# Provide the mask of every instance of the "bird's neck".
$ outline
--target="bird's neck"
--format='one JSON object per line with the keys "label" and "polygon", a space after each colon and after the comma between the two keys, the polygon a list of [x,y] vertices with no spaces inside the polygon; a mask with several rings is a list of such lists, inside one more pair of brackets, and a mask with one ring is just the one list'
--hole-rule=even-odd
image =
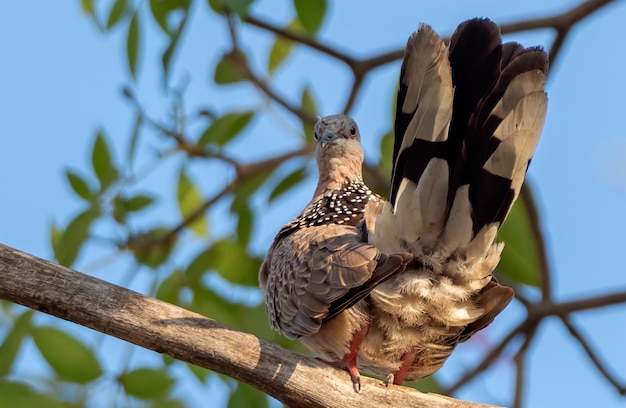
{"label": "bird's neck", "polygon": [[340,189],[344,184],[356,181],[362,181],[362,166],[363,158],[356,155],[352,157],[343,155],[343,157],[332,157],[327,159],[322,162],[318,162],[318,166],[320,175],[318,184],[314,196],[321,194],[327,191]]}

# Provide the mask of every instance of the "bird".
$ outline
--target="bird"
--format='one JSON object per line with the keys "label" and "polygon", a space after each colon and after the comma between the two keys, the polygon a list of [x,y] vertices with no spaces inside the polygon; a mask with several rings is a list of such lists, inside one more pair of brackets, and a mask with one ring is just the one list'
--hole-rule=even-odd
{"label": "bird", "polygon": [[499,26],[487,18],[476,18],[460,23],[447,45],[431,27],[423,23],[408,39],[401,68],[394,127],[393,167],[388,200],[372,192],[363,181],[362,168],[364,156],[359,128],[351,116],[333,115],[319,119],[314,128],[319,177],[313,198],[302,212],[278,232],[259,271],[259,284],[265,295],[268,319],[272,327],[292,339],[297,339],[324,361],[349,372],[355,391],[360,391],[360,372],[384,378],[388,386],[427,377],[440,369],[459,343],[490,324],[515,296],[512,288],[500,284],[493,275],[505,244],[497,242],[497,235],[519,193],[543,128],[547,109],[546,78],[549,58],[541,47],[526,48],[515,42],[502,43]]}

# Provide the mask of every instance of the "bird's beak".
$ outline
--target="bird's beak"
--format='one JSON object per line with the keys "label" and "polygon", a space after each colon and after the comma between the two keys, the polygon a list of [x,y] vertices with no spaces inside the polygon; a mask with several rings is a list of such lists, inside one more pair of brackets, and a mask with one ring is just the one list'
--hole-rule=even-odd
{"label": "bird's beak", "polygon": [[338,139],[338,135],[336,133],[330,132],[326,132],[320,137],[319,142],[322,148],[326,147],[328,144],[332,143],[336,140]]}

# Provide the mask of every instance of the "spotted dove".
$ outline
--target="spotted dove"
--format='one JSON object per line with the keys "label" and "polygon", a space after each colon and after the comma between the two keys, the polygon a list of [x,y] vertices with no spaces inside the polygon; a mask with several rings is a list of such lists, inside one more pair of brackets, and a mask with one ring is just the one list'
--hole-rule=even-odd
{"label": "spotted dove", "polygon": [[349,116],[337,115],[321,118],[315,125],[316,152],[319,180],[312,200],[299,216],[279,231],[258,274],[271,326],[290,338],[299,340],[322,359],[349,371],[356,390],[360,389],[359,371],[382,377],[396,384],[425,377],[439,370],[456,346],[493,321],[512,299],[513,289],[499,284],[492,275],[504,245],[496,242],[496,235],[518,195],[542,129],[547,106],[545,87],[547,56],[541,48],[525,48],[515,42],[502,44],[499,27],[488,19],[473,19],[459,25],[448,46],[428,25],[422,25],[408,40],[401,72],[397,101],[391,189],[388,202],[373,193],[362,180],[363,152],[357,125]]}

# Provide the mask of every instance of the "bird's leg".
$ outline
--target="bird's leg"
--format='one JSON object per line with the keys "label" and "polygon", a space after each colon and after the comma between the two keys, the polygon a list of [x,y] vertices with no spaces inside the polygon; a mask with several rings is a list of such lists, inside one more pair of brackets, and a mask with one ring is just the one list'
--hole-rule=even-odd
{"label": "bird's leg", "polygon": [[359,330],[355,332],[350,343],[348,353],[344,355],[343,359],[341,361],[329,362],[324,362],[334,367],[345,370],[349,373],[352,381],[355,392],[359,392],[361,388],[360,375],[357,365],[357,355],[361,344],[366,335],[369,330],[369,323],[365,323]]}
{"label": "bird's leg", "polygon": [[394,385],[402,385],[403,381],[409,369],[413,363],[415,359],[417,351],[415,348],[413,348],[403,354],[401,358],[402,363],[396,373],[392,375],[388,376],[387,383],[388,385],[392,380]]}
{"label": "bird's leg", "polygon": [[350,343],[348,354],[344,355],[343,360],[344,367],[350,374],[355,392],[359,392],[361,388],[360,375],[357,365],[357,355],[362,342],[369,330],[369,323],[365,323],[358,331],[354,333],[353,337]]}

